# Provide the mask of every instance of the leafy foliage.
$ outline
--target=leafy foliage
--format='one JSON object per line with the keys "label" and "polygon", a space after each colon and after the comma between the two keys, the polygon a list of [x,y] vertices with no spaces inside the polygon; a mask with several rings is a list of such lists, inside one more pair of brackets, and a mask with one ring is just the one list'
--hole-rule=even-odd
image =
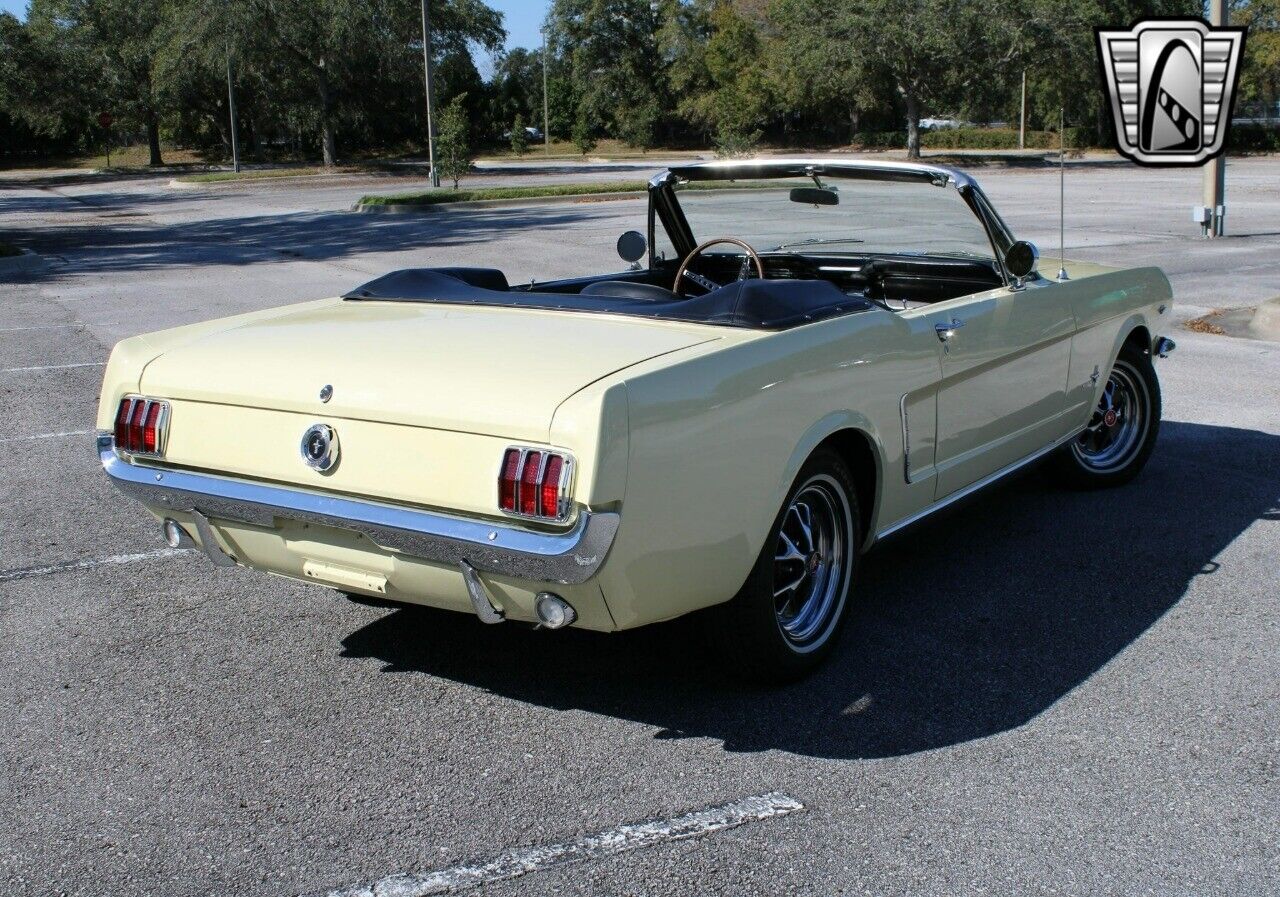
{"label": "leafy foliage", "polygon": [[[503,50],[502,17],[481,0],[430,0],[432,81],[439,109],[455,109],[466,126],[465,147],[501,145],[503,132],[513,131],[512,150],[524,152],[522,126],[533,122],[587,154],[605,137],[642,149],[713,145],[725,155],[754,152],[762,142],[792,146],[905,146],[913,154],[942,140],[980,147],[1008,146],[1008,132],[987,130],[941,137],[918,127],[924,117],[1017,123],[1024,71],[1031,130],[1057,130],[1059,109],[1065,110],[1070,145],[1110,143],[1110,116],[1096,61],[1093,26],[1123,26],[1152,15],[1201,16],[1202,0],[669,0],[551,0],[544,48]],[[239,143],[248,159],[322,158],[327,166],[363,153],[422,149],[426,132],[420,0],[31,0],[26,22],[0,13],[0,154],[44,154],[100,149],[106,133],[95,123],[99,112],[113,113],[117,138],[149,144],[152,163],[160,163],[162,140],[219,157],[231,152],[227,78],[235,86]],[[1256,114],[1276,115],[1280,95],[1280,0],[1233,0],[1232,21],[1250,26],[1239,100]],[[478,53],[493,54],[492,77],[486,82],[475,60]]]}
{"label": "leafy foliage", "polygon": [[528,151],[529,143],[529,136],[526,130],[527,126],[523,113],[517,113],[510,128],[509,142],[512,152],[517,156],[522,156]]}
{"label": "leafy foliage", "polygon": [[466,93],[455,96],[440,114],[435,148],[437,173],[443,178],[452,181],[454,190],[458,190],[460,179],[470,171],[471,164],[469,134],[470,124],[465,107]]}

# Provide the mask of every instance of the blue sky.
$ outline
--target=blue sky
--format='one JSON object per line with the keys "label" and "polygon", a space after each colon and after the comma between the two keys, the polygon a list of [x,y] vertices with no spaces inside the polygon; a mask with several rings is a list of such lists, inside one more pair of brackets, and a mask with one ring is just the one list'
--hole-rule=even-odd
{"label": "blue sky", "polygon": [[[537,47],[541,41],[539,30],[551,0],[486,0],[492,7],[504,13],[504,21],[508,34],[507,47]],[[14,14],[21,18],[25,18],[27,0],[0,0],[0,9]]]}

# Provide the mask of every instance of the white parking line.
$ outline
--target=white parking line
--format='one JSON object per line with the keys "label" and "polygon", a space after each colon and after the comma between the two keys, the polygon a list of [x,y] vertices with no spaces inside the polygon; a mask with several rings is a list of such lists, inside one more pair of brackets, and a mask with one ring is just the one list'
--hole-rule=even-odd
{"label": "white parking line", "polygon": [[51,439],[64,437],[90,435],[96,431],[92,430],[78,430],[76,431],[62,431],[14,437],[8,437],[0,438],[0,443],[8,443],[35,440]]}
{"label": "white parking line", "polygon": [[15,367],[0,369],[0,373],[36,372],[91,367],[104,367],[106,362],[87,363],[76,363],[40,366],[31,366]]}
{"label": "white parking line", "polygon": [[63,329],[79,329],[85,326],[82,322],[72,324],[44,325],[8,327],[0,328],[0,332],[13,332],[42,330]]}
{"label": "white parking line", "polygon": [[693,812],[677,817],[636,824],[628,824],[560,844],[509,850],[486,862],[458,866],[426,874],[400,874],[369,883],[351,885],[325,893],[325,897],[424,897],[483,885],[570,863],[597,859],[640,848],[702,836],[746,823],[789,814],[804,809],[802,803],[782,793],[772,792]]}
{"label": "white parking line", "polygon": [[74,571],[106,566],[115,566],[170,557],[176,555],[191,553],[192,549],[175,549],[165,548],[148,552],[108,556],[104,558],[87,559],[48,565],[19,568],[8,570],[0,570],[0,582],[4,582],[64,572]]}

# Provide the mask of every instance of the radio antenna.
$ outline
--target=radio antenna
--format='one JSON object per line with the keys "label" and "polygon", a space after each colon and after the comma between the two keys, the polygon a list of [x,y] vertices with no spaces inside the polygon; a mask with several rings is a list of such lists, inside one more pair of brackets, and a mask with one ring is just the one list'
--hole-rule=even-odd
{"label": "radio antenna", "polygon": [[1060,260],[1060,268],[1057,274],[1057,280],[1062,281],[1068,280],[1069,276],[1065,268],[1065,144],[1064,110],[1060,106],[1060,126],[1059,130],[1060,144]]}

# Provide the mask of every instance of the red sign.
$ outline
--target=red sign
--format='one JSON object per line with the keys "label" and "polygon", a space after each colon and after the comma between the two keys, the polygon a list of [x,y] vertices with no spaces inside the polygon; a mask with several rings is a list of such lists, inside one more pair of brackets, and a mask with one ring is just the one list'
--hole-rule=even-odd
{"label": "red sign", "polygon": [[113,122],[113,117],[110,113],[104,112],[98,115],[97,120],[100,126],[104,128],[110,127]]}

